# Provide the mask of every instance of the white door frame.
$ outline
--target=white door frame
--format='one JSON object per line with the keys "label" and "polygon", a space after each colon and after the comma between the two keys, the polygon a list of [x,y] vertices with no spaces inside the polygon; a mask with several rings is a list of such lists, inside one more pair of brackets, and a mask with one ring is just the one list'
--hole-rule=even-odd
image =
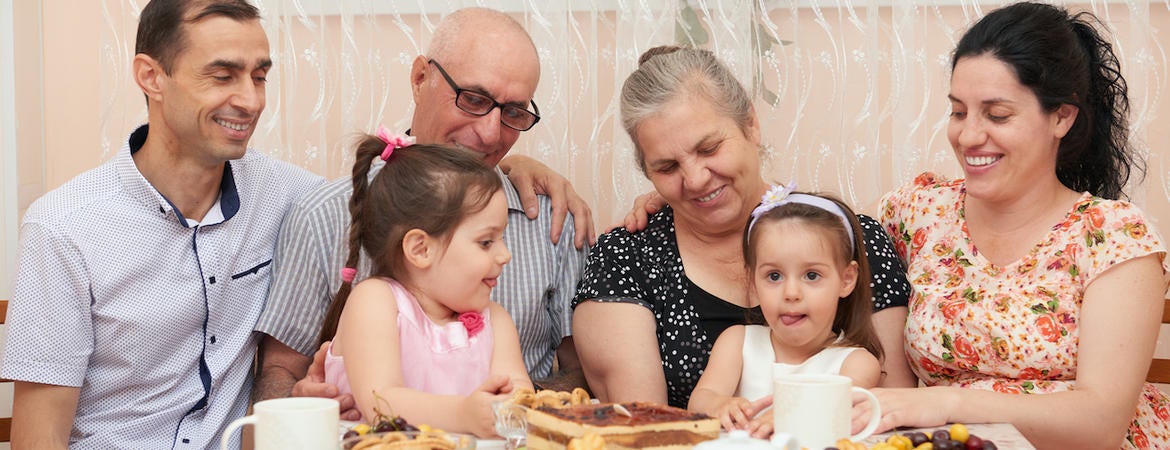
{"label": "white door frame", "polygon": [[15,278],[18,222],[17,211],[18,207],[17,196],[18,181],[16,133],[15,57],[14,0],[0,0],[0,298],[12,298],[12,283]]}

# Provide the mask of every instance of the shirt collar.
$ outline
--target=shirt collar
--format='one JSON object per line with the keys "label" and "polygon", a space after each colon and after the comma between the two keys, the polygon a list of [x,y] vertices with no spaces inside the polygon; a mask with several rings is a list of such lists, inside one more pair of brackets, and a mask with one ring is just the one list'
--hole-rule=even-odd
{"label": "shirt collar", "polygon": [[[181,225],[187,227],[187,221],[173,204],[152,185],[148,182],[138,169],[131,155],[140,150],[145,143],[148,133],[148,125],[142,125],[131,133],[126,143],[114,158],[121,186],[134,198],[148,208],[156,209],[161,216],[170,216]],[[225,162],[223,178],[221,178],[219,202],[224,222],[230,219],[239,211],[240,201],[233,170],[230,162]]]}

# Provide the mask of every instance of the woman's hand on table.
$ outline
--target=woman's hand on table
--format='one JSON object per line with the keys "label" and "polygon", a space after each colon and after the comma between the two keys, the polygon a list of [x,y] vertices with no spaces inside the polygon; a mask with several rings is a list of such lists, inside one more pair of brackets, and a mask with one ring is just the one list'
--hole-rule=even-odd
{"label": "woman's hand on table", "polygon": [[[881,419],[875,433],[881,433],[899,427],[937,427],[948,423],[951,408],[948,403],[953,396],[946,395],[948,387],[929,387],[925,388],[895,388],[891,389],[875,388],[870,390],[878,399],[881,409]],[[872,406],[870,402],[865,401],[863,396],[854,397],[851,429],[855,432],[862,430],[868,422]]]}

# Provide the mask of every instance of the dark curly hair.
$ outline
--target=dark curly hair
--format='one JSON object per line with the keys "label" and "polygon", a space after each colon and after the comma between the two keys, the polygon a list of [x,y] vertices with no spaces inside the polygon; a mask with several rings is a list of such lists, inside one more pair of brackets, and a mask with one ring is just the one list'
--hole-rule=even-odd
{"label": "dark curly hair", "polygon": [[1066,9],[1046,4],[1023,2],[997,9],[985,16],[963,35],[953,55],[952,68],[964,57],[990,55],[1012,67],[1020,83],[1034,92],[1045,111],[1054,111],[1063,104],[1075,105],[1079,110],[1076,121],[1060,143],[1056,167],[1058,179],[1066,186],[1079,192],[1086,191],[1103,198],[1119,199],[1132,173],[1144,176],[1144,162],[1129,148],[1127,117],[1129,109],[1127,86],[1111,44],[1094,27],[1102,23],[1088,11],[1070,15]]}

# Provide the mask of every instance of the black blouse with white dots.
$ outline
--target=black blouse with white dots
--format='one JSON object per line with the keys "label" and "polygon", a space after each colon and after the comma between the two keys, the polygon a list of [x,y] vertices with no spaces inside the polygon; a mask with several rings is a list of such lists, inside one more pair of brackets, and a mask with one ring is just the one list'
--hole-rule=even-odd
{"label": "black blouse with white dots", "polygon": [[[650,218],[646,229],[632,234],[621,227],[601,236],[591,251],[573,303],[574,307],[584,301],[632,303],[647,307],[655,316],[660,355],[665,373],[669,405],[685,408],[694,387],[706,366],[709,353],[717,336],[714,331],[726,329],[728,314],[710,318],[703,315],[713,307],[701,300],[706,297],[717,298],[701,290],[686,277],[677,245],[672,209],[668,205]],[[874,311],[896,306],[907,306],[910,290],[903,264],[898,258],[888,237],[878,222],[867,216],[859,215],[872,274]],[[740,323],[747,323],[750,311],[725,301],[718,309],[736,308],[729,317],[741,317]]]}

